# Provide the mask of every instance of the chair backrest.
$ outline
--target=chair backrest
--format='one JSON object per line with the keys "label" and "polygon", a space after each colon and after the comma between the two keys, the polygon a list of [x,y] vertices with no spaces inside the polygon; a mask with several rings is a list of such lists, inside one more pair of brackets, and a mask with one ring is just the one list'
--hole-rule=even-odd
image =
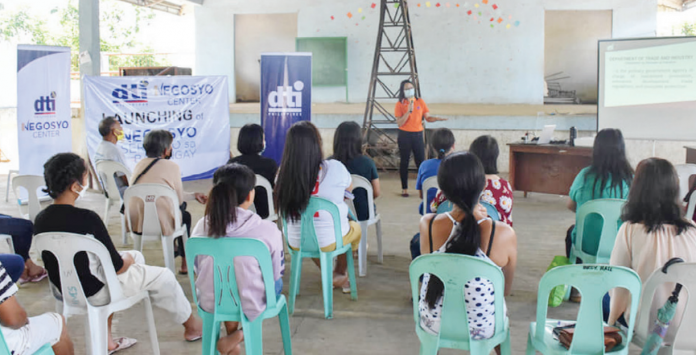
{"label": "chair backrest", "polygon": [[495,313],[495,334],[501,333],[504,328],[504,277],[500,268],[490,262],[471,256],[458,254],[440,253],[422,255],[413,260],[409,268],[409,274],[414,305],[413,310],[416,327],[420,327],[420,319],[418,303],[420,291],[419,283],[421,275],[428,272],[431,276],[436,276],[444,283],[444,293],[443,306],[441,312],[440,338],[456,341],[470,341],[468,322],[464,291],[466,283],[478,277],[488,279],[492,284],[497,296],[494,301]]}
{"label": "chair backrest", "polygon": [[692,175],[696,175],[696,164],[678,164],[674,166],[677,173],[679,177],[680,195],[680,199],[685,198],[690,188],[689,184],[689,180]]}
{"label": "chair backrest", "polygon": [[261,187],[266,190],[267,200],[267,204],[268,208],[269,216],[275,213],[274,201],[273,196],[273,189],[269,181],[264,177],[262,175],[256,174],[256,183],[255,187]]}
{"label": "chair backrest", "polygon": [[[320,252],[317,235],[314,226],[314,215],[320,211],[327,211],[332,217],[336,242],[336,250],[343,246],[343,240],[341,230],[340,212],[337,205],[329,200],[317,197],[310,197],[309,203],[305,211],[301,214],[300,221],[301,228],[300,232],[301,238],[300,251],[305,252],[316,253]],[[288,237],[287,226],[287,221],[285,216],[282,216],[283,230],[285,236]]]}
{"label": "chair backrest", "polygon": [[602,222],[601,234],[598,240],[587,240],[584,243],[590,245],[597,245],[596,263],[608,263],[618,230],[621,224],[620,220],[622,208],[626,201],[619,199],[599,199],[585,202],[578,210],[576,214],[576,237],[575,246],[576,250],[583,251],[583,239],[591,237],[585,234],[585,222],[588,217],[592,215],[600,216]]}
{"label": "chair backrest", "polygon": [[[215,309],[215,314],[239,315],[243,314],[235,271],[234,257],[247,256],[255,258],[259,263],[265,287],[267,309],[275,307],[276,300],[272,262],[270,252],[265,243],[257,239],[245,238],[223,238],[201,237],[191,237],[186,244],[186,258],[189,265],[194,265],[196,256],[209,256],[213,258]],[[198,304],[193,268],[189,267],[189,277],[191,284],[194,302],[197,306]]]}
{"label": "chair backrest", "polygon": [[486,208],[488,216],[493,220],[496,221],[501,221],[501,217],[499,211],[491,204],[487,202],[483,201],[479,201],[480,204]]}
{"label": "chair backrest", "polygon": [[357,189],[364,189],[367,195],[368,213],[368,220],[373,220],[375,217],[374,192],[371,182],[359,175],[353,174],[351,176],[352,180],[353,192]]}
{"label": "chair backrest", "polygon": [[[603,314],[602,303],[605,294],[610,290],[618,287],[627,289],[634,300],[639,299],[641,290],[641,279],[633,270],[624,267],[592,264],[560,266],[547,271],[540,281],[537,296],[536,337],[542,343],[545,332],[548,301],[551,290],[555,287],[561,285],[566,285],[574,287],[581,293],[582,299],[578,313],[573,341],[569,350],[569,354],[604,354]],[[638,302],[632,302],[629,312],[629,325],[624,344],[629,344],[632,338],[636,315],[638,307]]]}
{"label": "chair backrest", "polygon": [[686,213],[685,218],[689,220],[693,220],[694,213],[696,210],[696,193],[693,193],[690,197],[688,204]]}
{"label": "chair backrest", "polygon": [[[696,314],[696,300],[691,299],[696,292],[696,263],[679,263],[669,266],[665,274],[661,268],[654,271],[644,284],[640,304],[640,311],[636,320],[636,328],[635,332],[637,337],[644,339],[652,332],[653,325],[650,321],[651,317],[651,310],[652,306],[655,302],[654,297],[656,291],[662,287],[669,287],[670,291],[673,289],[676,283],[682,284],[683,288],[679,296],[679,303],[686,303],[684,308],[683,315],[672,346],[673,350],[683,349],[684,350],[696,350],[696,339],[693,335],[696,331],[696,320],[693,315]],[[659,300],[660,308],[666,300]]]}
{"label": "chair backrest", "polygon": [[61,283],[61,292],[64,304],[73,307],[86,308],[89,304],[82,288],[77,271],[75,270],[74,261],[75,255],[80,252],[92,253],[101,264],[108,288],[111,302],[116,302],[124,298],[110,255],[106,247],[92,236],[59,232],[49,232],[35,235],[33,241],[40,253],[46,251],[54,255],[58,263]]}
{"label": "chair backrest", "polygon": [[174,214],[174,226],[181,226],[182,222],[182,217],[177,192],[170,187],[162,184],[142,183],[128,187],[124,194],[125,214],[129,226],[133,227],[131,221],[130,206],[133,197],[142,200],[144,204],[144,209],[142,219],[142,236],[161,236],[162,232],[156,205],[158,199],[163,198],[171,204],[170,207]]}
{"label": "chair backrest", "polygon": [[115,201],[121,201],[121,197],[118,188],[114,174],[119,173],[124,174],[130,183],[131,178],[129,169],[120,163],[115,161],[105,160],[101,160],[96,163],[97,173],[106,193],[108,194],[110,200]]}
{"label": "chair backrest", "polygon": [[430,191],[430,189],[438,189],[439,187],[437,180],[437,176],[433,176],[424,180],[423,184],[422,184],[423,206],[423,214],[425,214],[428,209],[427,207],[428,203],[428,191]]}
{"label": "chair backrest", "polygon": [[14,192],[18,199],[18,205],[20,205],[20,213],[21,211],[21,197],[20,188],[26,189],[28,193],[28,203],[29,219],[33,222],[36,216],[41,211],[41,207],[37,189],[45,187],[45,181],[43,176],[35,175],[17,175],[12,178],[12,187]]}

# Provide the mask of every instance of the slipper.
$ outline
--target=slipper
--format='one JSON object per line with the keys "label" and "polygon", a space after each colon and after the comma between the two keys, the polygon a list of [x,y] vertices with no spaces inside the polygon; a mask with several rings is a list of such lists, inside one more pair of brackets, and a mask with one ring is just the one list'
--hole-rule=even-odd
{"label": "slipper", "polygon": [[127,349],[133,346],[137,343],[137,340],[132,338],[122,337],[117,339],[116,338],[115,342],[118,346],[114,349],[109,351],[108,354],[111,355],[117,352],[122,350]]}
{"label": "slipper", "polygon": [[48,275],[47,271],[44,268],[43,272],[37,275],[32,276],[28,277],[20,277],[17,284],[22,285],[32,282],[35,283],[39,282],[46,278]]}
{"label": "slipper", "polygon": [[184,339],[188,342],[195,342],[201,339],[202,339],[202,335],[199,335],[191,339],[186,339],[186,338]]}
{"label": "slipper", "polygon": [[409,194],[407,193],[401,193],[401,197],[405,197],[405,198],[409,197]]}
{"label": "slipper", "polygon": [[351,281],[346,281],[342,287],[342,293],[345,294],[349,294],[351,293],[350,282]]}

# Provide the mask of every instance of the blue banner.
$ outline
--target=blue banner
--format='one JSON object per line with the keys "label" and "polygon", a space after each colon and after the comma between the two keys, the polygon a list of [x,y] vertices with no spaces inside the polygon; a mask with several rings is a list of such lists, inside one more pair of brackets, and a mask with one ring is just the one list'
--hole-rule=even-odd
{"label": "blue banner", "polygon": [[282,157],[286,134],[289,128],[296,122],[304,120],[311,121],[311,91],[312,75],[311,64],[312,60],[311,53],[284,53],[280,54],[261,54],[261,91],[260,95],[261,113],[261,125],[264,129],[265,134],[266,146],[263,156],[272,158],[279,164]]}

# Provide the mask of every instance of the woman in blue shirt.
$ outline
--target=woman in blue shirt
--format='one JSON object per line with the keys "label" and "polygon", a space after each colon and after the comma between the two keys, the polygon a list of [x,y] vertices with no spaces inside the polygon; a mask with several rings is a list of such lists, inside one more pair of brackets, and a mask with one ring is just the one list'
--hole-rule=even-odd
{"label": "woman in blue shirt", "polygon": [[[440,164],[443,158],[453,152],[455,148],[455,139],[452,131],[446,128],[441,128],[434,131],[431,136],[431,145],[437,154],[437,158],[426,160],[419,167],[417,179],[416,188],[419,192],[419,196],[422,200],[423,196],[422,186],[425,180],[431,177],[437,176]],[[427,213],[431,213],[430,205],[432,200],[436,197],[437,189],[433,188],[426,192],[427,200]],[[423,215],[423,208],[422,203],[419,206],[419,213]]]}

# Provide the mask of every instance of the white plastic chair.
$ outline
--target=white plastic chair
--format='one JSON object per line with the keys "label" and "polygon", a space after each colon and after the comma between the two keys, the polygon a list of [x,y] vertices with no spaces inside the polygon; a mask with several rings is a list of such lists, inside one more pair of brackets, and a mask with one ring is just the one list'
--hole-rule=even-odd
{"label": "white plastic chair", "polygon": [[686,213],[685,218],[689,220],[692,220],[694,213],[696,209],[696,193],[693,193],[690,197],[688,204]]}
{"label": "white plastic chair", "polygon": [[[367,272],[367,243],[369,226],[376,225],[377,242],[378,250],[378,262],[382,264],[383,260],[382,237],[381,220],[380,215],[375,213],[374,196],[373,188],[371,182],[359,175],[351,174],[353,191],[357,189],[365,189],[367,195],[368,213],[368,220],[362,221],[358,221],[361,228],[361,238],[358,251],[359,261],[359,276],[366,276]],[[357,211],[355,211],[355,207],[353,204],[352,209],[356,212],[355,214],[357,217]]]}
{"label": "white plastic chair", "polygon": [[[105,210],[103,218],[104,224],[108,226],[108,219],[110,208],[113,204],[119,208],[123,204],[123,200],[120,194],[114,173],[124,173],[129,183],[131,182],[130,172],[127,167],[124,166],[118,162],[106,160],[101,160],[96,163],[96,170],[104,188],[105,196],[108,195],[105,202]],[[121,213],[121,233],[123,246],[128,242],[126,233],[125,216]]]}
{"label": "white plastic chair", "polygon": [[7,176],[7,184],[6,191],[5,202],[8,202],[9,200],[10,184],[11,186],[12,176],[14,174],[19,174],[19,171],[17,170],[9,170]]}
{"label": "white plastic chair", "polygon": [[[124,295],[110,256],[105,246],[91,236],[68,233],[51,232],[38,234],[34,238],[34,243],[40,252],[47,251],[55,256],[60,270],[61,290],[62,300],[57,300],[57,308],[62,308],[62,313],[66,320],[73,315],[88,315],[85,323],[87,352],[96,355],[107,354],[108,344],[107,321],[110,314],[130,308],[141,301],[145,301],[145,311],[148,324],[153,354],[160,354],[151,302],[147,291],[143,291],[130,297]],[[73,263],[76,254],[83,251],[89,253],[101,263],[110,298],[110,303],[102,306],[93,306],[88,302]],[[51,283],[49,287],[54,295]]]}
{"label": "white plastic chair", "polygon": [[[174,247],[174,238],[181,236],[184,247],[188,238],[188,233],[186,228],[182,223],[182,216],[176,191],[168,186],[160,184],[143,183],[131,186],[126,190],[123,198],[125,205],[124,212],[131,230],[130,234],[133,241],[135,250],[142,251],[143,239],[157,240],[161,241],[163,249],[165,267],[169,269],[175,274]],[[162,233],[156,202],[159,198],[163,198],[171,204],[170,207],[174,214],[174,222],[175,230],[172,235],[166,236]],[[129,204],[131,204],[132,197],[142,200],[144,204],[142,223],[142,236],[133,232],[134,228],[131,219]]]}
{"label": "white plastic chair", "polygon": [[423,209],[422,211],[424,215],[426,214],[428,202],[427,200],[428,198],[428,191],[431,189],[439,189],[439,186],[437,180],[437,176],[433,176],[424,180],[423,184],[422,185],[423,205]]}
{"label": "white plastic chair", "polygon": [[[640,302],[640,306],[636,321],[633,343],[642,348],[653,329],[654,316],[651,318],[651,311],[654,300],[655,291],[662,287],[668,287],[671,293],[676,283],[680,283],[683,287],[679,296],[679,303],[686,303],[680,325],[673,343],[662,347],[659,354],[687,353],[692,355],[696,353],[696,337],[693,336],[696,331],[696,300],[691,299],[693,294],[696,290],[696,263],[676,263],[667,267],[666,274],[662,268],[655,270],[644,284]],[[666,299],[657,301],[661,308]]]}
{"label": "white plastic chair", "polygon": [[683,199],[688,193],[690,188],[689,183],[689,179],[692,175],[696,175],[696,164],[679,164],[674,166],[677,173],[679,177],[680,195],[680,199]]}
{"label": "white plastic chair", "polygon": [[269,215],[264,219],[273,222],[277,221],[278,217],[275,211],[273,196],[273,189],[270,183],[267,179],[260,175],[256,173],[256,183],[255,187],[261,187],[266,190],[267,198],[267,203]]}
{"label": "white plastic chair", "polygon": [[11,254],[15,254],[15,251],[13,241],[11,235],[7,234],[0,234],[0,241],[6,241],[9,245],[9,253]]}
{"label": "white plastic chair", "polygon": [[[25,219],[29,219],[33,223],[36,217],[41,210],[41,206],[37,190],[41,188],[45,187],[45,181],[43,176],[33,175],[17,175],[12,180],[12,187],[16,197],[20,213]],[[20,195],[20,188],[26,189],[28,193],[28,213],[24,213],[22,206]]]}

